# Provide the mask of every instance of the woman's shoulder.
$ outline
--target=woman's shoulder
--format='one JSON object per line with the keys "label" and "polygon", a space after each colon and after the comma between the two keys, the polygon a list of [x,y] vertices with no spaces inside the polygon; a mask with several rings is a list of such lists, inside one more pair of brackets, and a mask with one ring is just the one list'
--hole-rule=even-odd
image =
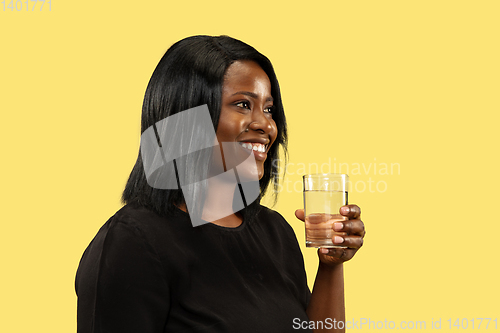
{"label": "woman's shoulder", "polygon": [[150,210],[135,206],[125,205],[116,212],[104,223],[95,236],[90,245],[90,247],[98,245],[101,248],[105,247],[105,244],[111,244],[115,247],[120,244],[124,246],[133,239],[139,239],[143,238],[144,234],[157,223],[158,217]]}
{"label": "woman's shoulder", "polygon": [[99,230],[94,237],[84,252],[80,265],[80,267],[89,265],[93,267],[103,260],[111,262],[118,262],[122,261],[131,262],[139,260],[144,260],[145,257],[158,259],[158,252],[177,238],[176,230],[183,230],[185,223],[182,216],[173,215],[169,217],[164,217],[145,207],[134,205],[125,205],[109,218]]}
{"label": "woman's shoulder", "polygon": [[271,228],[279,230],[295,237],[295,233],[292,227],[284,217],[278,212],[270,208],[261,205],[259,212],[256,219],[257,223],[265,225],[269,228]]}
{"label": "woman's shoulder", "polygon": [[260,206],[257,215],[257,220],[259,221],[263,221],[269,223],[274,223],[282,225],[288,225],[288,223],[282,215],[278,212],[268,207],[261,205]]}
{"label": "woman's shoulder", "polygon": [[156,252],[155,248],[160,237],[163,244],[168,243],[169,239],[174,239],[178,233],[190,226],[189,221],[185,221],[182,215],[173,213],[171,216],[162,216],[147,207],[127,204],[121,208],[106,221],[99,230],[89,245],[88,252],[92,249],[105,252],[111,249],[119,249],[128,247],[132,244],[140,245],[142,248],[151,252]]}
{"label": "woman's shoulder", "polygon": [[171,214],[167,216],[161,215],[156,212],[152,209],[145,206],[130,204],[126,204],[113,215],[108,222],[113,225],[120,225],[143,232],[157,232],[159,229],[182,228],[190,225],[182,214],[179,214],[175,211]]}
{"label": "woman's shoulder", "polygon": [[272,244],[268,247],[273,250],[268,252],[271,253],[278,258],[277,262],[286,262],[288,266],[286,267],[302,267],[303,263],[303,259],[297,237],[293,228],[282,215],[282,214],[268,207],[262,206],[259,213],[258,213],[255,225],[260,229],[260,238],[262,243],[267,244]]}
{"label": "woman's shoulder", "polygon": [[151,209],[147,207],[134,204],[126,204],[117,211],[111,218],[115,220],[120,223],[124,223],[133,226],[140,226],[140,225],[150,221],[157,222],[160,220],[165,219]]}
{"label": "woman's shoulder", "polygon": [[284,224],[289,225],[285,218],[282,215],[282,214],[266,206],[260,205],[258,215],[259,219],[262,220]]}

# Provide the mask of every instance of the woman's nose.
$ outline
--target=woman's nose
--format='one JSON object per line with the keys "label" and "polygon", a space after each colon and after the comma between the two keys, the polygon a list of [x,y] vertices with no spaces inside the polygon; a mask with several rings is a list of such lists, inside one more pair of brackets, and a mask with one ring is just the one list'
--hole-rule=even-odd
{"label": "woman's nose", "polygon": [[272,132],[275,126],[273,120],[262,111],[254,110],[256,111],[252,112],[252,117],[251,122],[248,127],[248,128],[253,130],[262,132],[263,134],[267,134]]}

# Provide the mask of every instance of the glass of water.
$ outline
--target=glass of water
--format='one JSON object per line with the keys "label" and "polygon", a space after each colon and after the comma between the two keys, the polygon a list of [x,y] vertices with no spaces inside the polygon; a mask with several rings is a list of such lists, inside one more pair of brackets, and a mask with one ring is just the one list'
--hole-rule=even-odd
{"label": "glass of water", "polygon": [[333,244],[332,238],[336,235],[345,236],[345,232],[337,232],[333,230],[333,223],[347,221],[347,217],[342,216],[339,211],[341,207],[348,204],[348,193],[349,179],[347,174],[309,174],[303,176],[304,196],[306,247],[345,248],[345,246]]}

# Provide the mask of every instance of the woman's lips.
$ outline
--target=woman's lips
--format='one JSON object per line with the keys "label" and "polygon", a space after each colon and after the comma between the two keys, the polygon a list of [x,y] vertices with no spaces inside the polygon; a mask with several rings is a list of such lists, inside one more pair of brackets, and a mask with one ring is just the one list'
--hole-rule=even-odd
{"label": "woman's lips", "polygon": [[239,143],[242,147],[248,151],[252,151],[253,152],[256,159],[262,161],[266,159],[267,155],[266,151],[268,146],[260,143],[252,142],[239,142]]}

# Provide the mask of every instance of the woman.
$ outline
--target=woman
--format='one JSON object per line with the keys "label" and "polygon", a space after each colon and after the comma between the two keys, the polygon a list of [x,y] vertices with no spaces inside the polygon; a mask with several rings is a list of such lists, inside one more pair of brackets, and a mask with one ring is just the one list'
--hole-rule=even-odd
{"label": "woman", "polygon": [[[302,255],[292,228],[278,213],[259,205],[260,198],[271,184],[278,187],[278,152],[280,145],[286,153],[286,122],[277,79],[270,61],[247,44],[229,37],[193,36],[177,42],[163,56],[153,74],[146,91],[142,114],[142,133],[163,119],[185,110],[207,104],[218,142],[237,143],[244,150],[255,157],[255,168],[240,171],[241,178],[258,177],[261,195],[254,202],[246,202],[245,208],[220,218],[216,214],[227,199],[221,200],[218,194],[222,192],[238,195],[242,187],[232,182],[206,181],[201,219],[212,222],[195,227],[191,225],[188,205],[181,189],[160,189],[149,185],[140,153],[123,193],[124,206],[102,227],[83,255],[76,277],[76,287],[78,298],[78,332],[296,332],[297,326],[309,332],[308,321],[344,320],[342,261],[350,260],[362,244],[364,233],[363,223],[359,219],[360,209],[353,205],[342,207],[341,212],[350,221],[336,226],[336,230],[348,232],[348,236],[337,240],[349,248],[345,250],[319,249],[320,263],[312,295],[307,285]],[[218,148],[213,148],[209,166],[204,176],[193,174],[190,164],[176,170],[176,175],[186,174],[184,181],[203,179],[228,170],[228,158],[219,163]],[[303,210],[296,210],[296,216],[304,221]],[[195,168],[197,174],[206,168]]]}

